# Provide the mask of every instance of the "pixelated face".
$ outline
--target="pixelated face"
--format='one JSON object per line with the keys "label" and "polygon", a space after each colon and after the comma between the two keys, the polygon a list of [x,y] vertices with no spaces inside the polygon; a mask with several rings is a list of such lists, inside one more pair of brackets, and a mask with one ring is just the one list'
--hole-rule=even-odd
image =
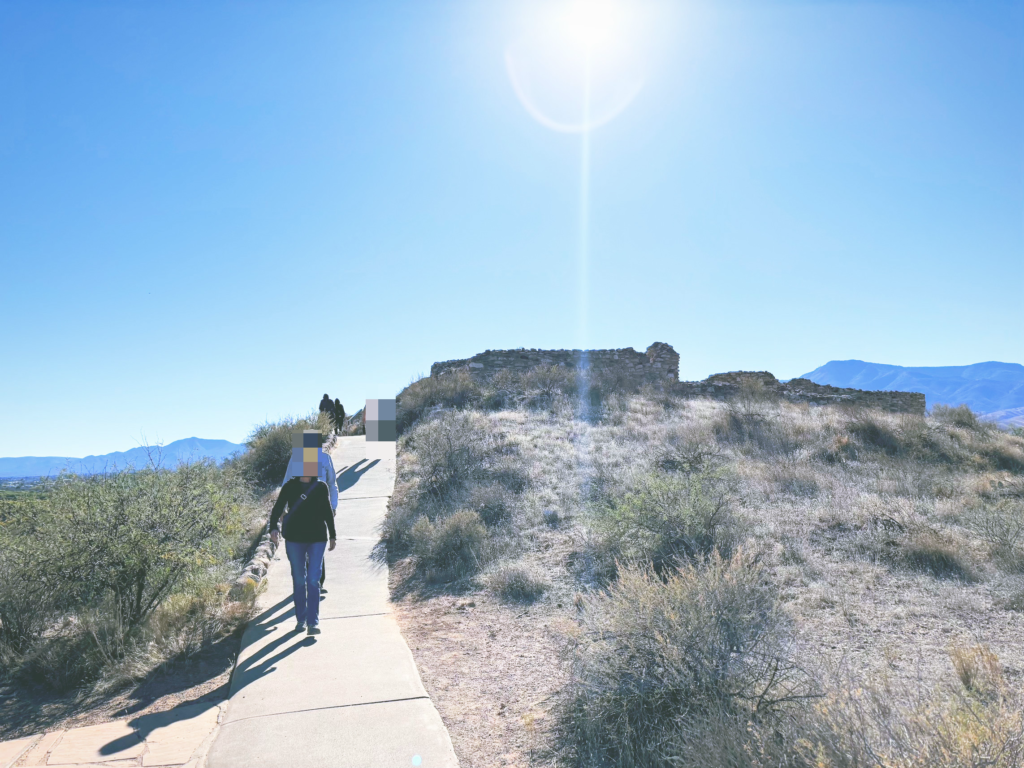
{"label": "pixelated face", "polygon": [[292,436],[292,461],[296,463],[302,462],[302,477],[317,477],[319,473],[319,466],[322,456],[322,434],[316,430],[306,430],[301,432],[294,432]]}

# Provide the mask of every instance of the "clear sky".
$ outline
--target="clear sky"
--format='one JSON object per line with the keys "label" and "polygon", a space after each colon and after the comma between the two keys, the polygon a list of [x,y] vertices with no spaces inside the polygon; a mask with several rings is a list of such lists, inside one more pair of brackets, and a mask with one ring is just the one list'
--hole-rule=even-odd
{"label": "clear sky", "polygon": [[[311,410],[326,390],[354,412],[366,397],[390,397],[438,360],[465,357],[489,348],[646,347],[655,340],[674,344],[685,380],[729,370],[769,370],[786,379],[838,358],[918,366],[1024,360],[1024,1],[623,3],[593,58],[591,107],[615,116],[586,134],[556,131],[544,123],[574,117],[573,76],[560,61],[549,3],[469,2],[0,2],[0,456],[97,454],[191,436],[241,441],[256,422]],[[587,316],[581,321],[581,145],[589,138]],[[512,85],[514,69],[526,80],[527,104]]]}

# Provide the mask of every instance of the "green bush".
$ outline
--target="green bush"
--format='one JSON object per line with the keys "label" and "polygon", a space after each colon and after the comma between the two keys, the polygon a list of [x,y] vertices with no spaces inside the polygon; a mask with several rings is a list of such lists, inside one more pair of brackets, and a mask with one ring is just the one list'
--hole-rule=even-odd
{"label": "green bush", "polygon": [[[758,731],[774,732],[772,727],[787,703],[802,693],[804,684],[785,652],[785,621],[773,589],[759,566],[739,550],[729,561],[716,555],[660,577],[648,569],[625,568],[609,590],[585,600],[581,627],[570,634],[565,654],[569,662],[569,679],[559,695],[554,732],[557,752],[566,765],[660,768],[687,765],[755,765]],[[739,763],[720,761],[710,752],[749,756]]]}
{"label": "green bush", "polygon": [[312,429],[319,430],[326,440],[334,431],[334,425],[329,414],[324,412],[314,412],[310,416],[302,418],[290,418],[275,422],[268,422],[255,428],[246,440],[248,450],[234,461],[234,465],[255,488],[266,489],[280,484],[287,469],[292,449],[292,434],[297,431]]}
{"label": "green bush", "polygon": [[102,666],[122,656],[163,602],[200,573],[229,559],[238,540],[246,539],[255,504],[237,474],[200,461],[171,470],[151,469],[91,477],[63,476],[49,496],[0,530],[0,643],[24,663],[21,671],[56,686],[74,685],[98,675]]}
{"label": "green bush", "polygon": [[489,553],[487,530],[476,512],[463,510],[433,523],[425,516],[418,519],[411,530],[412,550],[417,570],[428,580],[445,582],[457,580],[477,572],[486,561]]}
{"label": "green bush", "polygon": [[592,535],[581,562],[595,580],[605,584],[614,579],[620,562],[651,565],[657,574],[715,550],[729,555],[737,538],[738,526],[727,481],[712,470],[687,474],[652,474],[641,478],[635,489],[608,499],[591,510]]}

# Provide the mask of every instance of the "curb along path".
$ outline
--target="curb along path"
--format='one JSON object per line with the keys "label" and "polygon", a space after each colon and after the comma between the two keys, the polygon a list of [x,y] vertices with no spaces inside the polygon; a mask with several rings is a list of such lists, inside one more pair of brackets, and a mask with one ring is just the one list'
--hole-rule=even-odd
{"label": "curb along path", "polygon": [[311,637],[294,632],[291,577],[283,546],[278,548],[267,575],[268,587],[259,602],[260,612],[246,630],[232,679],[230,698],[205,763],[211,768],[246,768],[302,766],[456,768],[458,764],[446,728],[423,687],[409,648],[400,632],[389,602],[387,570],[368,561],[395,481],[395,443],[367,443],[363,437],[340,438],[331,454],[338,473],[337,548],[326,555],[328,593],[321,603],[321,635]]}

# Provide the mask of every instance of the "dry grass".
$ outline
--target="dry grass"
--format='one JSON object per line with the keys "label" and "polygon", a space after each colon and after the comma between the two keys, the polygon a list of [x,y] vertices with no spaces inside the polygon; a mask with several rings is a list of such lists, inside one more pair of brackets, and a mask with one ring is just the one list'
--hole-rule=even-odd
{"label": "dry grass", "polygon": [[[687,565],[661,580],[650,570],[624,569],[607,594],[597,594],[587,601],[581,627],[571,634],[566,652],[571,670],[569,683],[562,690],[555,732],[564,763],[575,766],[659,767],[698,764],[712,752],[741,754],[750,747],[750,729],[741,726],[756,722],[759,729],[769,728],[789,703],[802,699],[808,690],[804,676],[789,657],[784,635],[788,619],[779,610],[774,592],[755,560],[739,552],[729,561],[715,554],[696,565]],[[732,732],[726,724],[741,725]]]}
{"label": "dry grass", "polygon": [[509,602],[531,603],[539,599],[550,586],[548,582],[529,567],[516,564],[504,564],[488,575],[487,580],[487,587],[502,599]]}
{"label": "dry grass", "polygon": [[[408,425],[399,453],[399,481],[384,534],[393,563],[405,556],[417,577],[408,531],[422,515],[435,525],[458,512],[473,510],[493,546],[490,566],[461,580],[458,593],[479,602],[494,594],[489,622],[514,626],[519,605],[563,630],[571,648],[576,635],[624,583],[619,574],[652,567],[647,589],[671,582],[680,566],[695,579],[708,577],[707,553],[740,548],[756,557],[754,568],[793,644],[782,657],[808,669],[829,717],[810,705],[779,709],[769,728],[741,708],[708,708],[706,722],[687,721],[686,728],[654,707],[636,732],[677,734],[662,743],[665,766],[698,746],[708,765],[914,766],[914,748],[942,765],[937,749],[955,750],[975,742],[991,746],[1013,731],[1013,696],[983,698],[976,690],[942,688],[952,673],[950,638],[971,638],[997,656],[1008,691],[1024,680],[1024,603],[1020,569],[1024,437],[999,431],[964,414],[939,411],[927,418],[775,401],[754,390],[732,403],[679,399],[654,391],[604,391],[594,399],[537,383],[533,401],[510,379],[499,401],[467,401],[460,410],[438,400]],[[488,677],[496,659],[468,648],[454,661],[446,654],[418,657],[428,687],[449,680],[436,701],[443,717],[462,710],[464,697],[488,694],[472,680]],[[575,755],[568,733],[541,717],[529,726],[543,749],[509,762],[480,732],[453,730],[457,753],[474,755],[471,765],[550,764],[556,754]],[[917,734],[893,746],[884,761],[841,762],[838,756],[856,738],[856,724],[870,723],[871,739],[891,728]],[[902,690],[899,706],[874,712],[869,695],[849,698],[822,669],[842,662],[862,690]],[[501,583],[518,583],[521,569],[548,586],[527,603],[503,598]],[[472,610],[450,616],[455,637],[471,634]],[[629,690],[637,675],[613,664],[603,669]],[[553,679],[567,669],[548,657],[530,662],[547,666]],[[630,764],[605,743],[605,764]],[[637,735],[612,729],[619,751]],[[415,615],[428,615],[431,603],[452,598],[428,596]],[[935,691],[927,707],[913,690]],[[587,653],[609,653],[598,641]],[[800,738],[819,752],[797,749]],[[953,729],[973,718],[980,725]],[[656,633],[635,632],[652,643]]]}

